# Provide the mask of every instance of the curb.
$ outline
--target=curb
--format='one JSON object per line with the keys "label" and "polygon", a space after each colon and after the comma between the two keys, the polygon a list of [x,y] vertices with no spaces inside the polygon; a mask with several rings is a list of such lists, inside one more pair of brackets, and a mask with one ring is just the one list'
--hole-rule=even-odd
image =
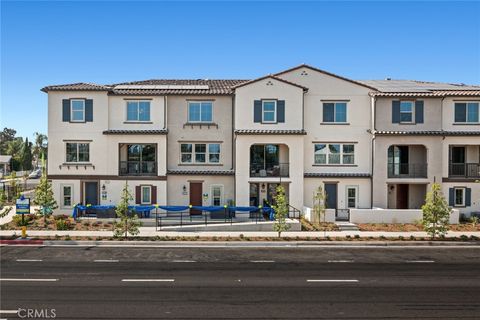
{"label": "curb", "polygon": [[272,247],[302,247],[306,248],[311,247],[457,247],[480,248],[480,241],[470,241],[466,242],[458,241],[382,241],[91,241],[37,240],[2,240],[0,244],[5,245],[28,245],[51,246],[74,247],[150,247],[167,247],[171,248],[180,247]]}

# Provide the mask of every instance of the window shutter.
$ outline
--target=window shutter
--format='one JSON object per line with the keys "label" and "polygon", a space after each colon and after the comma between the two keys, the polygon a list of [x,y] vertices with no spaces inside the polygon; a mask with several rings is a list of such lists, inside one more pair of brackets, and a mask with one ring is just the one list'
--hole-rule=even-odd
{"label": "window shutter", "polygon": [[63,110],[62,121],[65,122],[70,122],[70,100],[68,99],[63,99]]}
{"label": "window shutter", "polygon": [[424,123],[424,101],[420,100],[416,100],[418,101],[415,101],[415,122],[418,123]]}
{"label": "window shutter", "polygon": [[156,204],[157,202],[157,187],[155,186],[151,186],[151,202],[152,204]]}
{"label": "window shutter", "polygon": [[467,207],[471,206],[471,188],[466,188],[465,191],[466,192],[465,197],[465,206]]}
{"label": "window shutter", "polygon": [[454,188],[449,188],[449,206],[453,207],[455,202],[454,201]]}
{"label": "window shutter", "polygon": [[141,186],[136,186],[135,189],[135,203],[137,204],[141,204]]}
{"label": "window shutter", "polygon": [[262,121],[262,101],[260,100],[255,100],[254,103],[254,122],[257,123],[261,123]]}
{"label": "window shutter", "polygon": [[455,117],[454,121],[457,122],[466,122],[466,103],[455,103]]}
{"label": "window shutter", "polygon": [[277,122],[280,123],[284,123],[285,121],[285,100],[278,100],[277,103]]}
{"label": "window shutter", "polygon": [[93,120],[93,101],[92,99],[89,99],[85,100],[85,121],[88,122],[92,122]]}
{"label": "window shutter", "polygon": [[392,101],[392,123],[400,123],[400,101]]}

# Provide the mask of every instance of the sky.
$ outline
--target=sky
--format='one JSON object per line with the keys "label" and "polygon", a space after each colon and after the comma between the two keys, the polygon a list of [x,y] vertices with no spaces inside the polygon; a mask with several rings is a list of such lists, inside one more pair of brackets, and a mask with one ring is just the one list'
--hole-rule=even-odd
{"label": "sky", "polygon": [[39,90],[46,85],[85,82],[105,84],[139,80],[167,78],[218,79],[223,78],[250,79],[277,72],[304,63],[353,79],[409,79],[455,83],[480,84],[480,2],[434,1],[412,2],[377,1],[373,2],[327,2],[323,1],[295,2],[218,1],[214,2],[112,1],[32,1],[1,0],[0,127],[15,128],[20,136],[32,138],[35,131],[47,133],[47,95]]}

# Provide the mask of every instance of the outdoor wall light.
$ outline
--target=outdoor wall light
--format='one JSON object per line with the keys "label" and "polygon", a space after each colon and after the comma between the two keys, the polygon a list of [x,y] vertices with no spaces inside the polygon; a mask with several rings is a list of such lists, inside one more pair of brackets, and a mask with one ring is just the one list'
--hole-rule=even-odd
{"label": "outdoor wall light", "polygon": [[262,183],[261,187],[263,191],[265,188],[265,183]]}
{"label": "outdoor wall light", "polygon": [[184,193],[188,190],[187,189],[186,185],[183,185],[182,189]]}
{"label": "outdoor wall light", "polygon": [[102,186],[102,191],[105,191],[106,189],[106,187],[104,183]]}

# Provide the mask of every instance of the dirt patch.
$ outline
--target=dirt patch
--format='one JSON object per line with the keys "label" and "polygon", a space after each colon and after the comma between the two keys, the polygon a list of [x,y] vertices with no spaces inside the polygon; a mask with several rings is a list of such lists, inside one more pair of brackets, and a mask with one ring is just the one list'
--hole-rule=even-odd
{"label": "dirt patch", "polygon": [[303,218],[302,218],[300,222],[301,222],[302,231],[339,231],[339,229],[337,225],[333,223],[313,223]]}
{"label": "dirt patch", "polygon": [[361,232],[362,231],[378,231],[399,232],[406,232],[423,231],[423,227],[422,225],[414,224],[380,224],[376,223],[378,224],[357,224]]}
{"label": "dirt patch", "polygon": [[[45,219],[42,215],[29,214],[24,217],[27,230],[64,230],[87,231],[113,231],[113,222],[105,222],[94,220],[83,220],[75,221],[72,217],[66,216],[49,216]],[[22,226],[22,219],[21,215],[15,215],[12,221],[1,226],[1,230],[21,230]]]}

